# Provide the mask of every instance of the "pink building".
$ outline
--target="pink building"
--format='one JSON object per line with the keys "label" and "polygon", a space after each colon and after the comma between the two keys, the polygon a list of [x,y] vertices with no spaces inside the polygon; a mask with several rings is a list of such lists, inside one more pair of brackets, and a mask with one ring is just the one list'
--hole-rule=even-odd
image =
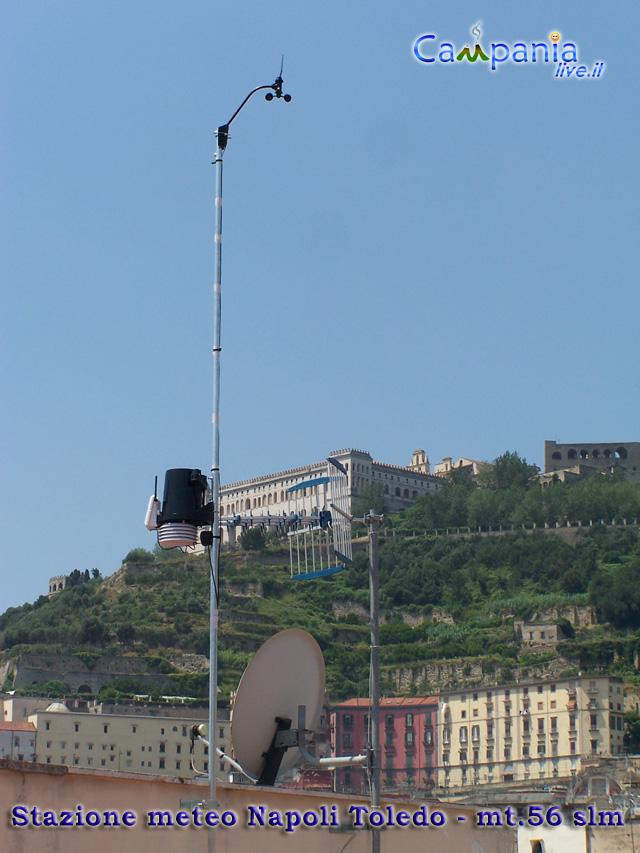
{"label": "pink building", "polygon": [[[437,696],[419,697],[382,698],[380,711],[381,775],[382,790],[388,792],[429,792],[436,784],[436,722],[438,706]],[[357,698],[335,705],[331,716],[332,728],[332,750],[335,755],[358,754],[366,749],[369,714],[369,699]],[[335,770],[335,791],[340,792],[366,793],[368,789],[365,771],[361,768],[355,767]]]}

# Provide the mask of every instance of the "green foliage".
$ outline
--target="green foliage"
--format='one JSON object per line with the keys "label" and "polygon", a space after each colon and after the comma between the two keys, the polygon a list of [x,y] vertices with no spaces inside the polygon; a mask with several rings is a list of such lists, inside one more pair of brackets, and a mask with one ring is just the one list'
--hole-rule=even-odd
{"label": "green foliage", "polygon": [[601,569],[594,576],[589,587],[590,600],[596,607],[600,618],[622,628],[640,628],[640,557],[634,556],[632,560],[613,570]]}
{"label": "green foliage", "polygon": [[153,553],[143,548],[139,547],[130,550],[123,558],[123,563],[152,563],[155,561],[155,557]]}
{"label": "green foliage", "polygon": [[624,744],[625,748],[629,753],[636,754],[640,754],[640,715],[636,712],[631,712],[625,715],[625,719]]}
{"label": "green foliage", "polygon": [[240,544],[243,550],[248,551],[264,551],[266,544],[266,540],[264,530],[260,527],[248,527],[240,534]]}
{"label": "green foliage", "polygon": [[[625,674],[633,671],[633,652],[640,642],[637,593],[640,588],[640,535],[636,527],[583,529],[571,545],[561,537],[540,531],[492,537],[380,537],[381,603],[384,616],[381,651],[387,691],[395,691],[393,669],[444,659],[462,659],[464,672],[475,659],[487,674],[498,673],[502,681],[521,676],[525,666],[538,673],[555,653],[521,653],[513,628],[514,618],[529,618],[550,606],[593,603],[613,627],[604,631],[579,629],[573,637],[568,622],[564,626],[567,638],[558,651],[576,671],[602,670]],[[0,646],[4,660],[26,652],[79,655],[88,667],[96,667],[102,657],[137,658],[140,675],[120,676],[103,695],[115,698],[130,693],[149,693],[148,672],[163,674],[154,692],[207,697],[207,673],[179,671],[168,661],[174,651],[209,656],[208,598],[209,566],[205,556],[186,556],[178,552],[146,553],[141,570],[124,573],[121,583],[85,581],[54,595],[0,614]],[[328,692],[334,698],[368,694],[368,562],[366,549],[356,545],[353,565],[344,573],[309,583],[290,583],[287,554],[273,546],[260,552],[222,553],[219,640],[219,682],[224,693],[235,688],[248,660],[263,641],[285,627],[303,627],[316,637],[326,657]],[[469,480],[447,483],[440,492],[393,519],[395,527],[413,529],[466,523],[470,517],[481,526],[489,520],[519,518],[524,525],[566,509],[570,489],[521,486],[524,461],[510,458],[501,476],[506,484],[478,487]],[[611,499],[611,513],[629,484],[601,479],[574,486],[574,495],[584,487],[585,495],[571,505],[593,507],[593,495]],[[454,617],[455,624],[436,622],[438,609]],[[357,612],[340,618],[337,604]],[[40,684],[25,689],[39,692]]]}
{"label": "green foliage", "polygon": [[387,506],[385,498],[384,487],[382,483],[374,483],[360,489],[358,495],[354,497],[352,508],[352,515],[355,517],[364,517],[371,509],[377,514],[383,514],[387,511]]}

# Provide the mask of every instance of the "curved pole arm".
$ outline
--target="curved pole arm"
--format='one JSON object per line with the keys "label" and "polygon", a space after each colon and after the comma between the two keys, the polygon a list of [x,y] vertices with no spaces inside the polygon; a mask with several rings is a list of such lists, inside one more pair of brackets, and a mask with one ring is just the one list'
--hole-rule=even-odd
{"label": "curved pole arm", "polygon": [[283,79],[280,74],[276,79],[273,84],[258,86],[251,90],[231,116],[227,123],[218,127],[217,134],[218,147],[223,151],[226,147],[228,141],[230,125],[235,119],[252,96],[259,91],[267,89],[272,90],[275,94],[269,94],[265,97],[271,101],[274,97],[278,99],[282,98],[287,102],[291,101],[291,96],[287,94],[283,94],[282,88],[283,84]]}

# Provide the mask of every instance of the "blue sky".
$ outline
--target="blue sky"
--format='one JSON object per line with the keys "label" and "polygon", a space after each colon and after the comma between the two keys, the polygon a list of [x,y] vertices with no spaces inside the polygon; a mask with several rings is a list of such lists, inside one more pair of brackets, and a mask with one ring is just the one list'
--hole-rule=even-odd
{"label": "blue sky", "polygon": [[[45,593],[49,575],[97,566],[110,574],[130,547],[154,545],[141,523],[154,476],[169,467],[210,466],[214,132],[255,84],[272,82],[283,52],[290,105],[256,98],[237,120],[226,156],[223,322],[222,478],[228,481],[316,460],[338,446],[366,447],[377,459],[404,464],[418,445],[436,462],[448,454],[490,459],[510,448],[541,464],[543,440],[639,440],[636,353],[638,310],[637,64],[631,45],[640,23],[638,4],[626,3],[613,15],[600,5],[566,1],[556,12],[550,4],[381,2],[247,4],[43,1],[6,6],[1,46],[2,152],[2,505],[4,578],[0,610]],[[425,31],[464,47],[475,21],[483,21],[482,43],[544,40],[553,29],[579,44],[581,61],[608,63],[599,80],[554,80],[552,65],[504,65],[493,75],[484,64],[421,65],[412,58],[412,40]]]}

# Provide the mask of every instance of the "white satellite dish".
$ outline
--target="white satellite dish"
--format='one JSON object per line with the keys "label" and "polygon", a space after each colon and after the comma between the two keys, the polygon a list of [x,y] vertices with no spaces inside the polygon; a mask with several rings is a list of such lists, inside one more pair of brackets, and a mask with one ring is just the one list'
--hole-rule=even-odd
{"label": "white satellite dish", "polygon": [[[319,724],[325,689],[325,665],[320,646],[309,633],[300,629],[287,629],[271,637],[260,647],[242,675],[235,698],[231,715],[231,737],[234,757],[248,774],[259,779],[265,764],[265,755],[271,747],[277,728],[277,718],[290,720],[293,728],[297,727],[299,707],[305,706],[305,728],[314,732]],[[289,769],[302,760],[298,749],[289,749],[284,752],[279,770]]]}

